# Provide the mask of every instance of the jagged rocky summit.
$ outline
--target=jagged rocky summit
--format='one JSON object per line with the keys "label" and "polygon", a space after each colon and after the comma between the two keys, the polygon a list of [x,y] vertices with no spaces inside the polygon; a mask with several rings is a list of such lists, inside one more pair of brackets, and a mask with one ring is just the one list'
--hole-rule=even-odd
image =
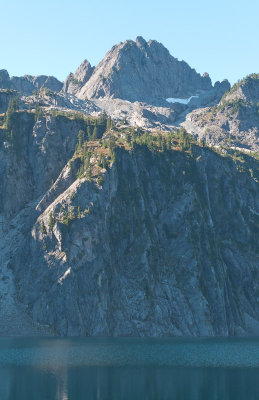
{"label": "jagged rocky summit", "polygon": [[[6,70],[0,70],[0,89],[6,89],[5,93],[0,93],[0,111],[5,113],[11,94],[8,90],[15,90],[23,102],[31,107],[34,103],[44,107],[50,106],[63,111],[69,108],[81,112],[104,112],[109,115],[115,120],[126,120],[129,124],[148,129],[155,129],[168,130],[184,121],[188,113],[201,107],[213,106],[219,102],[223,94],[230,89],[229,81],[217,82],[213,87],[209,76],[206,72],[202,76],[183,61],[179,61],[169,54],[168,50],[160,43],[153,40],[145,41],[142,37],[138,37],[136,41],[128,40],[113,47],[99,64],[95,68],[85,59],[73,75],[71,72],[63,84],[52,77],[41,76],[37,77],[27,76],[18,78],[14,77],[10,78]],[[47,90],[52,91],[51,95],[47,96]],[[36,93],[40,91],[44,93]]]}
{"label": "jagged rocky summit", "polygon": [[[142,37],[138,37],[136,41],[128,40],[113,47],[95,69],[91,69],[87,63],[87,75],[83,86],[81,83],[83,80],[79,79],[78,91],[72,90],[79,98],[99,98],[108,97],[117,98],[133,102],[138,101],[153,104],[165,103],[167,98],[187,98],[194,95],[210,91],[213,89],[209,75],[206,73],[202,76],[193,69],[184,61],[179,61],[171,55],[167,49],[160,43],[154,40],[145,41]],[[220,84],[215,85],[215,91],[220,91]],[[84,65],[83,63],[75,74],[75,78]]]}
{"label": "jagged rocky summit", "polygon": [[114,46],[96,68],[86,60],[62,83],[50,76],[11,78],[6,70],[0,72],[0,334],[5,335],[167,336],[204,336],[259,335],[259,267],[258,263],[259,209],[258,170],[259,76],[254,73],[231,87],[226,80],[213,86],[207,73],[203,77],[185,63],[176,59],[159,43],[138,37],[136,41],[127,41]]}
{"label": "jagged rocky summit", "polygon": [[62,90],[65,92],[69,93],[74,94],[78,93],[80,90],[86,83],[90,78],[94,70],[94,67],[92,67],[88,60],[84,60],[80,66],[78,68],[74,74],[72,73],[71,72],[64,82]]}

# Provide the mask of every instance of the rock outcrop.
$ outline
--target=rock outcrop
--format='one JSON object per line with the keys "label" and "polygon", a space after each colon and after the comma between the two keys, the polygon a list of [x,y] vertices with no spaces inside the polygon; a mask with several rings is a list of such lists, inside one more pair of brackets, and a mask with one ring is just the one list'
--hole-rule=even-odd
{"label": "rock outcrop", "polygon": [[1,69],[0,72],[0,88],[3,89],[10,89],[11,85],[10,81],[10,77],[7,70]]}
{"label": "rock outcrop", "polygon": [[228,101],[238,100],[242,100],[245,102],[251,102],[257,104],[259,101],[259,74],[250,74],[238,82],[234,84],[230,91],[225,95],[223,100]]}
{"label": "rock outcrop", "polygon": [[204,140],[209,144],[220,146],[241,148],[254,151],[259,151],[259,145],[259,75],[252,74],[242,80],[236,84],[224,95],[219,104],[209,108],[197,109],[187,115],[186,119],[182,125],[191,133]]}
{"label": "rock outcrop", "polygon": [[14,96],[15,98],[16,92],[9,89],[0,89],[0,114],[6,112],[10,101]]}
{"label": "rock outcrop", "polygon": [[90,78],[94,70],[94,69],[88,61],[89,60],[84,60],[80,66],[78,68],[74,74],[70,73],[66,79],[63,85],[63,91],[68,93],[75,94],[80,91],[80,90],[86,83]]}

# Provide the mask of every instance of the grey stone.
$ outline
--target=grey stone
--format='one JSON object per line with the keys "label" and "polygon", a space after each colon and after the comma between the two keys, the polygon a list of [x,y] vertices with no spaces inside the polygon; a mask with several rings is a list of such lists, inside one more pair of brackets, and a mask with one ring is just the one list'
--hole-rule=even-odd
{"label": "grey stone", "polygon": [[74,74],[70,73],[66,79],[63,86],[63,91],[68,93],[75,94],[80,91],[80,90],[86,83],[90,78],[95,68],[90,66],[92,65],[87,61],[89,60],[84,60],[80,66],[78,68]]}
{"label": "grey stone", "polygon": [[36,76],[26,75],[22,77],[14,77],[16,76],[10,78],[8,72],[5,70],[0,70],[0,88],[5,89],[12,89],[18,91],[23,94],[31,95],[35,91],[39,90],[43,88],[47,88],[52,91],[60,91],[62,87],[62,83],[55,78],[56,77],[42,75],[40,76]]}
{"label": "grey stone", "polygon": [[[188,131],[200,139],[204,139],[207,143],[215,146],[228,147],[235,149],[243,149],[249,151],[259,151],[259,115],[258,111],[259,93],[259,76],[249,76],[236,85],[229,91],[227,91],[218,104],[207,108],[199,108],[187,114],[185,121],[182,124]],[[223,90],[227,89],[227,84],[223,82],[224,86]]]}
{"label": "grey stone", "polygon": [[[41,117],[36,123],[30,115],[19,113],[19,131],[22,139],[19,153],[0,149],[1,192],[1,210],[5,232],[0,239],[1,258],[4,263],[11,259],[10,268],[20,306],[27,307],[29,317],[40,326],[48,326],[51,331],[61,335],[107,335],[160,336],[164,335],[225,336],[244,334],[258,334],[259,308],[257,299],[258,289],[258,268],[256,230],[256,221],[259,211],[257,182],[252,177],[237,170],[235,163],[207,149],[195,148],[192,160],[187,154],[176,151],[169,153],[153,153],[144,147],[136,147],[133,153],[118,149],[113,166],[105,172],[102,187],[76,176],[77,167],[69,162],[75,148],[80,124],[63,117]],[[89,211],[67,225],[57,221],[51,231],[48,227],[50,212],[56,215],[69,206]],[[19,169],[15,168],[19,159]]]}
{"label": "grey stone", "polygon": [[179,61],[170,55],[169,51],[159,42],[152,40],[146,42],[142,37],[138,37],[136,41],[128,40],[113,47],[95,69],[91,77],[77,94],[81,99],[88,98],[113,97],[131,101],[143,101],[152,104],[170,97],[188,97],[195,94],[198,90],[207,90],[212,89],[211,81],[208,75],[202,76],[183,61]]}

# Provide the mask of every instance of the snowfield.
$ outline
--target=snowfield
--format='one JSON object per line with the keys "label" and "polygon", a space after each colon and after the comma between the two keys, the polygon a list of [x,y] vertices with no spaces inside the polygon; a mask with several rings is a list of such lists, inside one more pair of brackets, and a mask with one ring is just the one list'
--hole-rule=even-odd
{"label": "snowfield", "polygon": [[167,98],[166,101],[170,103],[175,103],[188,104],[192,98],[197,98],[200,96],[192,96],[186,99],[176,98]]}

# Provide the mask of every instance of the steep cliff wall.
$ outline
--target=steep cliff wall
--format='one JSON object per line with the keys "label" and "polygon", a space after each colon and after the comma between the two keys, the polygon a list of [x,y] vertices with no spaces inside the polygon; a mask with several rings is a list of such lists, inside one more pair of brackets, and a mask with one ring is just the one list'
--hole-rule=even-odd
{"label": "steep cliff wall", "polygon": [[[48,325],[59,335],[210,335],[232,335],[259,334],[258,275],[258,190],[256,160],[244,155],[242,162],[219,154],[194,144],[184,150],[171,134],[164,142],[160,135],[157,146],[149,144],[130,144],[130,139],[117,133],[115,145],[109,137],[93,142],[87,142],[77,151],[70,161],[64,145],[41,147],[48,166],[56,164],[50,153],[52,147],[57,148],[65,168],[60,165],[55,169],[61,173],[49,190],[37,199],[36,190],[25,230],[11,258],[10,267],[13,271],[19,301],[26,305],[28,314],[41,325]],[[41,145],[61,134],[59,130],[47,130],[43,128]],[[43,165],[35,160],[32,176],[43,174]],[[66,132],[65,136],[75,143],[70,147],[75,149],[77,135]],[[26,191],[32,193],[29,184]],[[19,212],[15,218],[19,224]],[[38,126],[37,138],[41,131]]]}

